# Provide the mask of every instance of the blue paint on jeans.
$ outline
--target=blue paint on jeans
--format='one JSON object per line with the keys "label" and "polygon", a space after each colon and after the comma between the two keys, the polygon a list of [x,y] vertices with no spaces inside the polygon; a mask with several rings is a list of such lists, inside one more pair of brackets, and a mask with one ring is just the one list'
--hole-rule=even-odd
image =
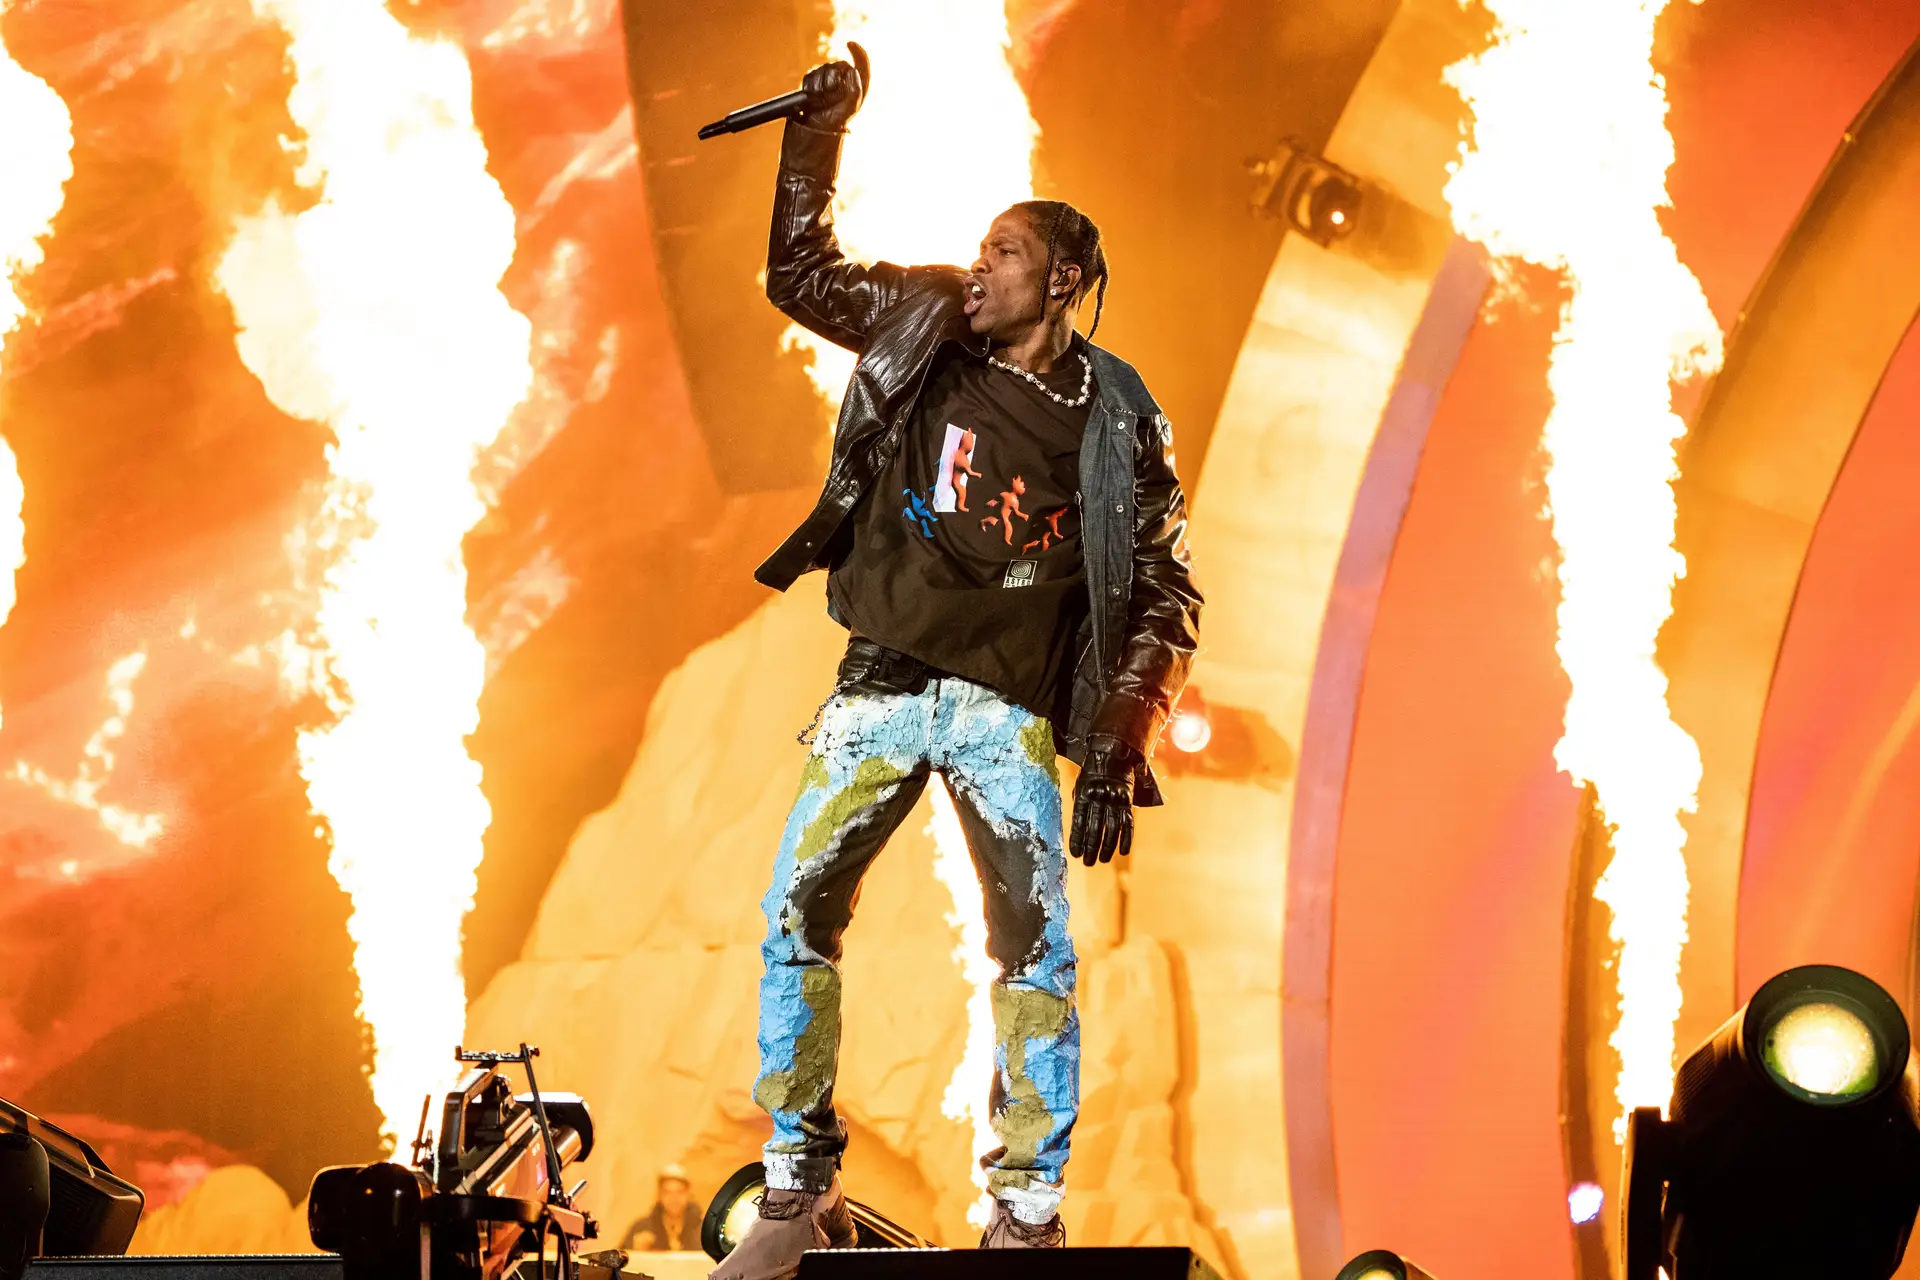
{"label": "blue paint on jeans", "polygon": [[1038,718],[972,682],[946,676],[932,680],[922,693],[837,696],[825,708],[801,789],[787,820],[763,909],[768,926],[762,949],[760,1033],[761,1073],[754,1092],[775,1123],[765,1150],[770,1184],[814,1191],[829,1182],[846,1138],[832,1107],[835,1046],[803,1046],[826,1000],[837,1022],[839,941],[860,875],[917,798],[929,771],[942,772],[962,813],[988,905],[990,946],[1006,967],[1000,981],[1066,1002],[1058,1035],[1026,1038],[1023,1067],[1012,1080],[1003,1048],[997,1055],[1003,1093],[1021,1092],[1045,1104],[1048,1124],[1036,1151],[1031,1140],[1004,1146],[989,1163],[1038,1204],[1057,1201],[1078,1101],[1079,1033],[1073,1002],[1076,963],[1068,927],[1060,795],[1050,736]]}

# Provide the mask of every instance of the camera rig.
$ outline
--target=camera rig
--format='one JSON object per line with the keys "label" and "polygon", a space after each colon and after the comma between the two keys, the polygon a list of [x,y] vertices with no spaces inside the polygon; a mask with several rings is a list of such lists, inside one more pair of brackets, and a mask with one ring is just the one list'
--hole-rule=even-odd
{"label": "camera rig", "polygon": [[[524,1044],[512,1053],[455,1050],[456,1060],[473,1066],[444,1098],[437,1143],[427,1128],[432,1096],[425,1098],[410,1166],[393,1161],[323,1169],[313,1180],[309,1203],[309,1232],[316,1246],[341,1254],[345,1280],[504,1280],[525,1262],[545,1280],[551,1244],[555,1280],[577,1280],[576,1247],[599,1234],[593,1218],[574,1204],[586,1180],[567,1188],[562,1181],[565,1167],[588,1156],[593,1148],[593,1125],[586,1103],[578,1095],[539,1091],[533,1068],[539,1048]],[[528,1092],[516,1095],[500,1068],[508,1064],[524,1067]]]}

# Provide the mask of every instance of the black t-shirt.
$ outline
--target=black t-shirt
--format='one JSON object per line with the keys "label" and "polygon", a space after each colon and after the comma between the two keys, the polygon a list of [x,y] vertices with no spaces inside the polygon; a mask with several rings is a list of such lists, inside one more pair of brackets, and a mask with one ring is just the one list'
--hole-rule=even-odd
{"label": "black t-shirt", "polygon": [[[980,682],[1039,715],[1054,717],[1073,670],[1076,638],[1088,613],[1077,488],[1079,454],[1091,404],[1067,409],[1022,378],[950,344],[938,353],[895,456],[853,514],[850,544],[830,575],[828,589],[835,615],[861,635],[948,672]],[[1042,382],[1069,401],[1092,383],[1079,340]]]}

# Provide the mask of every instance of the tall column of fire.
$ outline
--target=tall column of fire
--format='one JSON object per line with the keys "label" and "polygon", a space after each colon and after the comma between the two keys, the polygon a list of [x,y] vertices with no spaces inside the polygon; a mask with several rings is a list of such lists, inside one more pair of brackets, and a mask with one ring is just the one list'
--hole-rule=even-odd
{"label": "tall column of fire", "polygon": [[[836,229],[849,257],[863,261],[970,263],[992,217],[1032,194],[1032,153],[1039,134],[1009,60],[1010,34],[1003,0],[835,0],[831,49],[859,41],[873,57],[873,82],[867,102],[848,128],[835,205]],[[936,778],[933,788],[936,875],[954,897],[949,921],[958,931],[955,959],[971,987],[966,1048],[942,1102],[944,1114],[970,1126],[977,1155],[995,1146],[986,1106],[994,1067],[990,988],[999,971],[985,951],[984,904],[950,799]],[[855,357],[795,326],[786,340],[812,353],[811,377],[830,407],[837,409]],[[985,1173],[975,1166],[983,1197],[969,1214],[976,1226],[986,1223]]]}
{"label": "tall column of fire", "polygon": [[1655,25],[1668,0],[1486,0],[1497,26],[1492,47],[1447,72],[1473,111],[1472,133],[1445,191],[1458,229],[1499,255],[1557,270],[1567,290],[1548,372],[1553,406],[1543,434],[1553,531],[1560,550],[1557,649],[1571,689],[1555,760],[1577,779],[1594,784],[1616,851],[1596,890],[1612,911],[1621,1015],[1612,1042],[1621,1057],[1617,1137],[1632,1106],[1665,1106],[1671,1090],[1688,893],[1681,814],[1694,810],[1701,766],[1696,744],[1672,720],[1654,646],[1684,562],[1674,548],[1676,445],[1687,427],[1671,408],[1671,382],[1718,367],[1722,339],[1702,291],[1658,221],[1674,151],[1663,84],[1651,61]]}
{"label": "tall column of fire", "polygon": [[294,541],[320,560],[318,599],[307,645],[332,722],[300,735],[299,758],[311,805],[332,836],[331,871],[352,899],[350,926],[364,1018],[374,1038],[373,1093],[389,1139],[410,1128],[424,1094],[447,1081],[466,1015],[459,944],[491,815],[463,739],[476,728],[485,654],[466,622],[462,537],[485,513],[471,478],[477,454],[493,440],[530,387],[530,323],[511,308],[497,286],[514,255],[514,214],[487,168],[487,153],[473,123],[470,68],[457,45],[412,36],[378,0],[254,0],[255,10],[285,27],[295,81],[288,107],[303,134],[300,179],[316,199],[297,213],[275,206],[240,221],[217,278],[235,308],[241,355],[283,411],[332,426],[324,506]]}
{"label": "tall column of fire", "polygon": [[[5,343],[26,314],[26,305],[18,291],[18,281],[43,260],[42,241],[63,204],[65,185],[72,175],[70,114],[58,93],[11,58],[0,31],[0,170],[0,281],[0,377],[5,373]],[[13,449],[0,434],[0,626],[4,626],[16,602],[15,576],[25,562],[24,488]],[[12,0],[0,0],[0,19],[13,7]]]}

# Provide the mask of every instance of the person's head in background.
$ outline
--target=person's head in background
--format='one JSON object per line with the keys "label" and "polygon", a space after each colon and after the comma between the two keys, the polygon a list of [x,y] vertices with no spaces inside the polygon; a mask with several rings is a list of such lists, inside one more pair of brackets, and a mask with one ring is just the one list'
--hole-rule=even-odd
{"label": "person's head in background", "polygon": [[690,1199],[690,1185],[684,1168],[676,1164],[670,1164],[661,1169],[657,1179],[657,1199],[664,1212],[665,1219],[671,1222],[684,1213]]}

